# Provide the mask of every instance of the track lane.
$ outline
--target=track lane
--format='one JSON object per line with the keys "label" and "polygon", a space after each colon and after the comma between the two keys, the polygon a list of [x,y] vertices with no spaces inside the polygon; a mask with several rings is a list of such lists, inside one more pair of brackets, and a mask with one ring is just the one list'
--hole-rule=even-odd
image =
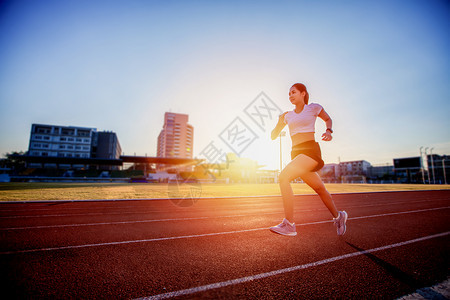
{"label": "track lane", "polygon": [[[131,200],[123,201],[117,200],[113,202],[92,201],[56,202],[52,203],[48,202],[37,203],[31,202],[24,203],[8,202],[0,202],[0,219],[5,214],[14,215],[14,212],[21,212],[27,215],[33,215],[35,211],[59,212],[78,211],[92,213],[102,213],[109,212],[116,213],[129,212],[123,209],[136,209],[135,214],[147,210],[151,211],[149,207],[155,212],[179,212],[207,210],[212,206],[218,209],[226,208],[233,209],[254,207],[256,205],[262,207],[269,205],[282,203],[280,196],[270,196],[268,197],[238,197],[218,199],[200,198],[194,206],[185,208],[174,205],[172,201],[164,199],[140,200]],[[400,197],[406,202],[410,199],[431,200],[448,199],[450,190],[444,190],[431,192],[423,191],[358,193],[350,194],[334,194],[332,198],[346,206],[346,199],[351,198],[350,203],[354,204],[357,202],[366,203],[376,199],[380,204],[395,201]],[[320,204],[320,198],[316,195],[295,195],[296,199],[300,202],[305,201],[318,200]]]}
{"label": "track lane", "polygon": [[[300,226],[298,236],[292,239],[273,234],[267,230],[197,238],[160,241],[156,243],[139,243],[32,253],[28,253],[0,256],[1,265],[4,270],[11,269],[8,289],[19,295],[49,296],[66,295],[75,297],[106,298],[129,298],[145,296],[257,274],[295,265],[308,263],[358,251],[354,246],[360,249],[369,249],[448,230],[448,209],[408,214],[349,220],[349,231],[344,238],[337,237],[331,223]],[[218,290],[194,296],[203,298],[218,292],[220,297],[262,295],[286,295],[283,288],[290,285],[289,278],[295,277],[302,284],[292,286],[292,293],[305,293],[304,285],[311,285],[311,291],[318,291],[325,282],[311,275],[309,281],[304,281],[305,274],[323,274],[318,278],[329,278],[357,288],[364,287],[364,282],[359,283],[357,279],[367,273],[379,276],[370,291],[386,292],[390,289],[398,291],[397,286],[404,286],[401,280],[387,282],[393,275],[367,256],[351,258],[348,262],[337,262],[298,273],[281,275],[281,281],[276,281],[278,287],[272,290],[273,281],[268,279]],[[386,251],[386,261],[403,271],[403,266],[396,265],[396,261],[417,259],[419,271],[430,267],[432,280],[438,280],[448,269],[442,253],[448,253],[448,237],[401,247],[408,250],[409,256],[393,250]],[[186,232],[198,232],[220,228],[220,222],[215,219],[186,226],[192,221],[176,222],[166,222],[166,227],[179,227],[181,223]],[[250,223],[261,224],[280,220],[275,216],[264,216],[254,220],[243,217],[236,217],[229,228],[245,229]],[[383,209],[371,206],[357,210],[352,208],[352,216],[366,212],[373,214],[378,211],[398,211],[398,207],[385,205]],[[334,279],[332,270],[341,263],[352,271],[346,271],[352,280]],[[329,219],[324,210],[299,216],[300,221]],[[310,203],[302,198],[300,209],[321,207],[321,203],[312,197]],[[355,205],[367,202],[358,197],[349,197],[341,201]],[[136,226],[117,226],[121,234],[131,235]],[[434,202],[435,196],[426,197],[422,194],[420,198],[433,200],[430,205],[447,203],[448,198]],[[153,228],[164,236],[175,229],[162,227]],[[90,236],[94,238],[108,231],[106,227]],[[337,290],[341,296],[350,290],[341,286]],[[55,286],[51,284],[55,276],[61,279]],[[413,208],[404,204],[398,204],[404,209]],[[289,253],[284,257],[279,258],[279,253]],[[386,203],[385,197],[378,199],[381,203]],[[414,277],[409,269],[403,272]],[[49,236],[55,232],[47,229]],[[336,289],[336,285],[331,285],[330,290]],[[214,212],[218,214],[225,212],[221,210]],[[377,196],[368,198],[376,201]],[[409,286],[405,286],[399,290],[405,290]],[[423,207],[424,203],[415,203]],[[429,245],[423,250],[423,244]],[[273,203],[279,207],[280,203]]]}
{"label": "track lane", "polygon": [[[19,227],[19,223],[26,227],[37,226],[92,223],[92,220],[102,223],[110,221],[124,222],[136,220],[190,218],[202,218],[218,214],[227,215],[231,215],[236,214],[236,208],[231,205],[225,209],[216,206],[216,201],[209,200],[189,208],[182,208],[176,207],[169,201],[151,201],[149,204],[145,201],[137,202],[137,207],[130,211],[122,210],[120,203],[117,202],[119,208],[111,208],[108,201],[101,212],[95,212],[89,211],[89,207],[83,208],[88,210],[85,212],[79,212],[75,214],[69,213],[40,214],[33,211],[30,216],[23,216],[12,213],[0,215],[0,228],[11,227]],[[357,202],[345,203],[347,195],[338,195],[334,197],[338,207],[349,208],[357,206],[373,206],[373,208],[393,205],[393,203],[409,204],[419,202],[426,204],[435,199],[439,200],[439,205],[443,205],[443,203],[450,203],[448,196],[435,195],[431,200],[430,197],[423,197],[424,193],[409,192],[404,195],[415,195],[418,200],[400,201],[392,196],[385,193],[376,193],[359,195]],[[321,202],[317,196],[297,196],[296,203],[296,208],[301,214],[303,209],[304,211],[325,210]],[[238,210],[250,215],[261,214],[269,214],[282,210],[281,198],[274,202],[272,198],[268,207],[262,207],[261,202],[255,201],[246,213],[243,209]],[[171,209],[161,211],[148,211],[149,205],[166,205]],[[79,207],[72,207],[82,205],[84,207],[90,203],[74,203],[66,209],[82,209]],[[201,205],[207,203],[212,204],[207,208]],[[93,202],[98,209],[99,203]],[[267,201],[262,201],[262,203],[267,205]],[[422,195],[422,197],[417,198],[417,195]],[[240,199],[233,199],[234,202]],[[243,201],[249,201],[244,198]],[[142,210],[143,206],[146,210]]]}
{"label": "track lane", "polygon": [[[109,285],[117,285],[119,280],[123,285],[120,290],[134,291],[126,297],[134,297],[153,294],[167,290],[175,290],[252,275],[288,267],[300,263],[308,263],[356,251],[346,243],[351,243],[361,248],[382,245],[400,235],[401,241],[422,236],[424,235],[389,232],[382,239],[361,241],[357,236],[350,235],[342,239],[335,236],[332,226],[319,225],[300,229],[301,239],[288,239],[262,231],[251,235],[236,235],[229,237],[218,236],[199,240],[188,239],[181,241],[161,242],[156,245],[123,245],[111,247],[102,247],[95,249],[74,249],[66,251],[53,251],[48,254],[24,255],[13,256],[17,268],[27,271],[22,276],[34,282],[44,284],[53,276],[58,276],[62,281],[57,288],[66,295],[77,297],[83,297],[80,291],[92,285],[96,287],[96,293],[90,291],[91,298],[115,297],[116,290],[104,290],[105,286],[99,283]],[[441,242],[430,246],[435,250],[446,244]],[[28,269],[31,263],[39,271],[39,275]],[[225,295],[233,294],[236,287],[232,287]],[[255,250],[255,243],[266,246]],[[413,250],[415,246],[409,250],[409,254],[422,251]],[[321,280],[316,279],[315,284],[321,287]],[[438,228],[427,227],[427,233]],[[67,269],[71,270],[70,274],[60,273]],[[441,263],[431,265],[435,268],[440,267]],[[354,224],[352,232],[360,227]],[[425,257],[415,254],[428,261],[430,257]],[[358,224],[364,229],[367,224]],[[279,258],[279,253],[284,253],[283,257]],[[352,270],[355,263],[351,262]],[[44,275],[45,281],[40,277]],[[136,275],[139,279],[136,283]],[[135,293],[142,290],[140,294]]]}
{"label": "track lane", "polygon": [[[208,219],[200,219],[174,220],[158,222],[149,222],[110,224],[91,226],[82,226],[81,231],[79,226],[41,228],[33,228],[19,231],[15,230],[0,230],[0,236],[3,241],[0,245],[0,254],[9,252],[22,251],[42,248],[47,249],[70,247],[82,247],[86,245],[92,246],[97,244],[102,246],[109,243],[113,244],[143,242],[150,242],[167,239],[187,238],[208,235],[232,234],[246,231],[265,230],[282,218],[282,213],[278,212],[274,215],[245,216],[208,217]],[[374,218],[392,215],[412,214],[440,210],[449,211],[450,207],[415,208],[405,211],[399,211],[393,207],[387,207],[373,211],[368,211],[368,207],[360,207],[359,209],[349,210],[350,216],[349,220]],[[303,221],[297,222],[297,226],[331,223],[331,218],[327,210],[319,210],[300,217]],[[169,222],[171,226],[167,226]]]}

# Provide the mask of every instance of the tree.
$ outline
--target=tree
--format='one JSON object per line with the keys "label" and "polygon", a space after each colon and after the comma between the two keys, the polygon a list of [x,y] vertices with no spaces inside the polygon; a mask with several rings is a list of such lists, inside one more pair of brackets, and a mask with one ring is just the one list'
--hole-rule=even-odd
{"label": "tree", "polygon": [[2,160],[2,163],[4,167],[12,169],[11,170],[11,175],[16,175],[26,169],[26,163],[19,157],[25,154],[26,153],[22,151],[16,152],[18,151],[13,151],[13,152],[5,154],[6,158]]}

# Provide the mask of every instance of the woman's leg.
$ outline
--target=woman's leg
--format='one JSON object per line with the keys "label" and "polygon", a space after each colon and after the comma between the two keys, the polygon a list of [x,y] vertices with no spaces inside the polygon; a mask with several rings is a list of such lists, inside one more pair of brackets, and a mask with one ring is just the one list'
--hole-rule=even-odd
{"label": "woman's leg", "polygon": [[285,213],[285,217],[289,222],[294,223],[294,197],[290,182],[295,179],[302,176],[303,174],[312,173],[309,171],[313,169],[317,166],[318,162],[311,158],[305,155],[300,154],[285,167],[280,174],[279,179],[279,183],[282,196]]}
{"label": "woman's leg", "polygon": [[335,219],[336,218],[337,218],[339,214],[330,194],[326,189],[319,175],[315,172],[306,172],[308,173],[303,173],[301,176],[302,180],[309,186],[318,194],[325,205],[329,210]]}

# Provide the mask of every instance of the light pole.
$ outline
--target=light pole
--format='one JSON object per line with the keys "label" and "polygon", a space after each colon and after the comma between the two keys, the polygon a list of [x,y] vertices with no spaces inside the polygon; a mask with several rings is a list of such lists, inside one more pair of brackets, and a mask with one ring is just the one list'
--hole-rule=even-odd
{"label": "light pole", "polygon": [[447,184],[446,178],[445,163],[445,158],[443,158],[442,161],[443,170],[444,180],[445,184]]}
{"label": "light pole", "polygon": [[280,138],[280,172],[281,174],[282,166],[282,137],[286,135],[286,132],[285,131],[281,131],[279,136]]}
{"label": "light pole", "polygon": [[422,178],[423,180],[423,184],[425,184],[424,172],[423,159],[422,150],[423,146],[420,147],[420,151],[421,167]]}
{"label": "light pole", "polygon": [[431,159],[432,167],[433,183],[434,185],[435,183],[435,177],[434,170],[433,155],[432,151],[434,148],[434,147],[430,149]]}
{"label": "light pole", "polygon": [[427,149],[429,149],[429,147],[426,147],[424,151],[427,164],[427,172],[429,184],[431,183],[430,180],[429,168],[428,163],[427,153]]}

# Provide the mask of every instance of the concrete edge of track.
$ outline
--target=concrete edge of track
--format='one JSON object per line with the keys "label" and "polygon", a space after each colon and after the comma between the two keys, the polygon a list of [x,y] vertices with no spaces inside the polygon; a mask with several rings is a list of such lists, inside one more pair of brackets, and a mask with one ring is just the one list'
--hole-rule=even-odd
{"label": "concrete edge of track", "polygon": [[417,290],[413,293],[408,295],[405,295],[401,297],[396,299],[397,300],[407,300],[430,299],[450,299],[450,277],[448,277],[447,280],[429,287],[425,287]]}
{"label": "concrete edge of track", "polygon": [[[5,204],[13,204],[36,203],[61,203],[84,202],[104,202],[127,201],[156,201],[179,200],[184,200],[188,198],[138,198],[136,199],[91,199],[69,200],[26,200],[16,201],[0,200],[0,205]],[[436,189],[428,190],[402,190],[384,191],[362,192],[351,192],[331,193],[331,195],[363,194],[384,193],[393,193],[416,192],[422,192],[445,191],[450,191],[450,189]],[[257,195],[253,196],[234,196],[212,197],[202,197],[196,198],[197,202],[199,200],[228,199],[249,198],[266,198],[281,197],[281,195]],[[297,194],[294,196],[312,196],[317,195],[314,193],[309,193],[305,194]]]}

